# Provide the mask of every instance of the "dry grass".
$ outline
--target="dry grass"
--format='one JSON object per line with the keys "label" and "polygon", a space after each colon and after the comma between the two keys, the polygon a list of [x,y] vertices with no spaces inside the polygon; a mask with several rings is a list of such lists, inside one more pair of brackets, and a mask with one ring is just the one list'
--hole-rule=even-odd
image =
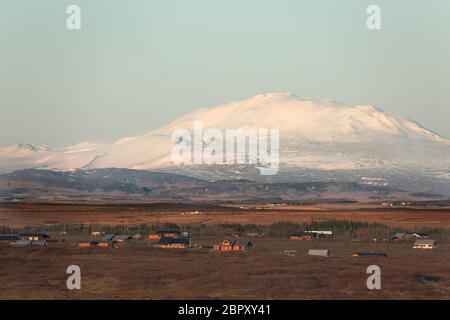
{"label": "dry grass", "polygon": [[[342,240],[329,240],[313,242],[290,241],[283,239],[256,239],[252,250],[248,252],[233,252],[225,253],[211,252],[204,249],[174,250],[152,248],[147,241],[134,241],[124,248],[110,249],[77,249],[77,237],[72,237],[63,242],[53,243],[42,249],[0,247],[0,267],[1,299],[297,299],[450,299],[450,244],[443,244],[436,250],[413,250],[410,243],[373,243],[369,242],[353,243]],[[371,291],[366,288],[366,267],[372,264],[380,265],[382,272],[382,290]],[[82,272],[82,290],[69,291],[66,287],[66,267],[73,264],[80,265]],[[389,253],[389,258],[362,258],[350,257],[353,250],[371,250]],[[306,256],[309,248],[329,248],[334,257],[326,258]],[[193,241],[198,244],[213,244],[219,242],[220,238],[200,238]],[[418,278],[418,274],[437,277],[438,281],[428,281]],[[298,250],[297,256],[289,257],[283,255],[283,250]]]}

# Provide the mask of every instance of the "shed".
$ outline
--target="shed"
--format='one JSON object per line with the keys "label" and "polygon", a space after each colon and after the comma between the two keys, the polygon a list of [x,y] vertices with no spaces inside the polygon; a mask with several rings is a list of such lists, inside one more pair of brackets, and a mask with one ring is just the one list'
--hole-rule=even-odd
{"label": "shed", "polygon": [[331,253],[329,249],[319,249],[321,250],[315,249],[310,249],[308,253],[308,255],[317,256],[326,257],[330,257],[331,255]]}

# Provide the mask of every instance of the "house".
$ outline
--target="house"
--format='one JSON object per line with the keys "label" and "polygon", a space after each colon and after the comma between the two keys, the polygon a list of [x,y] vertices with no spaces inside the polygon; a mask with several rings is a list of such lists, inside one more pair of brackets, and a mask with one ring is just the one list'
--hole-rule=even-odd
{"label": "house", "polygon": [[47,246],[47,242],[45,241],[26,240],[16,240],[18,241],[10,242],[9,244],[10,246],[15,247],[43,247]]}
{"label": "house", "polygon": [[153,246],[160,248],[170,248],[181,249],[188,248],[190,245],[190,240],[187,238],[179,238],[167,237],[163,237]]}
{"label": "house", "polygon": [[46,241],[50,238],[48,234],[44,233],[23,233],[18,235],[18,239],[20,240],[37,241]]}
{"label": "house", "polygon": [[213,248],[214,251],[246,251],[253,245],[250,241],[242,239],[235,239],[231,240],[225,240],[219,245],[214,245]]}
{"label": "house", "polygon": [[385,253],[366,252],[355,252],[351,255],[354,257],[365,257],[369,256],[378,257],[387,257],[387,254]]}
{"label": "house", "polygon": [[162,238],[179,238],[181,234],[180,230],[158,230],[154,233],[147,236],[149,237],[146,237],[150,240],[159,240]]}
{"label": "house", "polygon": [[316,235],[312,233],[298,232],[290,236],[289,239],[291,240],[308,241],[313,240],[315,236]]}
{"label": "house", "polygon": [[103,234],[104,234],[104,232],[98,231],[94,231],[90,233],[92,234],[90,235],[95,236],[99,236]]}
{"label": "house", "polygon": [[420,239],[416,240],[413,246],[413,248],[424,249],[432,249],[437,247],[437,242],[436,240],[426,239]]}
{"label": "house", "polygon": [[308,255],[314,256],[329,257],[331,256],[331,252],[327,249],[321,250],[314,249],[310,249],[308,253]]}
{"label": "house", "polygon": [[16,241],[18,240],[18,236],[16,235],[0,235],[0,243],[7,243],[11,242]]}
{"label": "house", "polygon": [[391,240],[397,242],[405,241],[411,238],[412,236],[411,234],[403,233],[396,233],[392,236]]}
{"label": "house", "polygon": [[83,242],[79,242],[79,245],[78,243],[79,248],[86,248],[93,247],[95,245],[93,241],[81,241]]}
{"label": "house", "polygon": [[96,244],[97,247],[110,247],[114,248],[116,244],[116,242],[111,240],[100,240],[102,241],[98,241]]}

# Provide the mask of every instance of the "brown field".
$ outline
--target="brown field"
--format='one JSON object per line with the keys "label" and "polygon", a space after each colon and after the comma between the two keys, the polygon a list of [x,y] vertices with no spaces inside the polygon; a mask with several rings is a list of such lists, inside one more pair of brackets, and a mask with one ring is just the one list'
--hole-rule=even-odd
{"label": "brown field", "polygon": [[[41,224],[46,221],[55,220],[68,224],[131,225],[148,224],[154,224],[167,222],[181,225],[188,224],[208,224],[231,223],[247,224],[252,223],[265,225],[274,223],[287,221],[299,223],[313,220],[348,220],[363,221],[371,223],[375,222],[391,226],[408,228],[421,227],[429,227],[450,228],[450,207],[386,207],[379,205],[348,205],[327,204],[312,206],[278,206],[274,207],[266,206],[245,206],[244,210],[237,206],[226,207],[205,205],[145,204],[89,205],[49,204],[2,204],[0,208],[0,225],[6,225],[14,227],[21,227]],[[199,215],[191,213],[199,210]]]}
{"label": "brown field", "polygon": [[[52,243],[46,248],[37,249],[0,247],[1,265],[0,281],[2,285],[0,299],[240,299],[450,299],[450,244],[442,244],[437,250],[413,250],[410,243],[395,244],[391,243],[354,243],[330,240],[311,242],[291,241],[283,239],[257,239],[249,252],[233,252],[221,253],[200,249],[181,250],[152,248],[145,240],[134,242],[123,248],[104,248],[78,249],[76,239],[70,239],[65,242]],[[66,288],[66,267],[74,264],[80,266],[82,274],[82,289],[70,291]],[[380,266],[382,274],[382,289],[371,291],[366,288],[366,268],[373,264]],[[388,253],[389,257],[381,258],[350,257],[354,249],[374,250]],[[329,248],[334,256],[328,258],[307,256],[308,248]],[[196,243],[218,244],[219,238],[195,239]],[[283,250],[298,250],[294,257],[283,256]],[[433,282],[420,279],[421,275],[436,277]]]}
{"label": "brown field", "polygon": [[[352,242],[347,239],[337,238],[318,241],[292,241],[282,238],[253,239],[253,248],[247,252],[217,253],[204,248],[184,249],[154,249],[147,240],[133,240],[123,248],[95,248],[81,249],[76,246],[82,235],[66,235],[63,243],[61,236],[51,237],[59,241],[49,243],[47,248],[12,248],[0,244],[0,299],[368,299],[450,299],[450,243],[440,242],[438,249],[428,250],[412,249],[412,243],[372,242],[368,241]],[[40,225],[45,221],[56,220],[66,224],[131,225],[171,222],[181,225],[229,223],[271,224],[278,221],[306,222],[323,219],[340,219],[365,221],[412,228],[423,226],[446,228],[450,226],[450,213],[448,208],[383,208],[379,206],[333,205],[320,205],[313,207],[283,207],[258,209],[254,206],[246,208],[176,205],[44,205],[17,204],[0,206],[0,224],[18,227]],[[80,265],[82,274],[82,289],[70,291],[66,288],[66,268],[70,265]],[[373,264],[380,266],[382,273],[382,290],[368,290],[366,286],[366,268]],[[350,257],[353,251],[385,252],[389,257]],[[311,257],[306,254],[311,249],[329,248],[333,257]],[[192,243],[199,245],[219,244],[220,237],[196,237]],[[283,254],[283,250],[297,250],[295,256],[289,257]],[[197,209],[200,214],[190,214]]]}

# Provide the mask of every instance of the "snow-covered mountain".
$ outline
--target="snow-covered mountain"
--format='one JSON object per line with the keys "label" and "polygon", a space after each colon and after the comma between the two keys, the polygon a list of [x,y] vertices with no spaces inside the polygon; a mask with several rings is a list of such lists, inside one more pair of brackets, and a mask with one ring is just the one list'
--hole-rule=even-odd
{"label": "snow-covered mountain", "polygon": [[326,179],[327,175],[334,178],[338,175],[345,180],[345,172],[351,173],[352,179],[362,179],[363,183],[384,183],[383,178],[398,174],[403,177],[413,174],[418,177],[445,185],[450,185],[450,141],[422,127],[415,122],[392,115],[369,105],[351,106],[340,104],[330,100],[317,100],[306,98],[300,98],[290,93],[269,93],[211,108],[203,108],[186,115],[159,129],[141,136],[124,138],[112,143],[99,142],[81,143],[64,148],[50,149],[46,146],[19,145],[0,149],[0,171],[5,172],[29,168],[44,168],[62,170],[105,168],[154,169],[181,171],[205,178],[219,178],[234,174],[253,172],[242,167],[231,169],[227,166],[219,167],[215,165],[208,166],[176,167],[171,163],[171,152],[175,142],[170,139],[175,130],[184,128],[192,131],[194,121],[201,121],[204,129],[215,128],[224,132],[228,129],[251,128],[280,129],[280,177],[274,177],[270,179],[299,179],[306,174],[313,179]]}

